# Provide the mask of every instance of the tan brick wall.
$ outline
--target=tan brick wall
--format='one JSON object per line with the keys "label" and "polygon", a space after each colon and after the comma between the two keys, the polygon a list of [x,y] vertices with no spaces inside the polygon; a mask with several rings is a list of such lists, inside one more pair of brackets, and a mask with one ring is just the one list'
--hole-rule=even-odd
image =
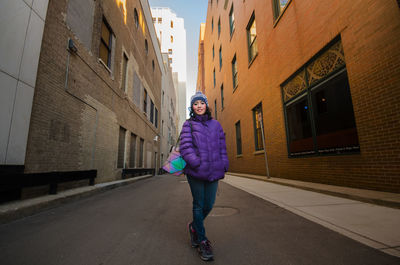
{"label": "tan brick wall", "polygon": [[[143,29],[134,27],[134,7],[146,23],[140,1],[127,1],[127,25],[124,24],[122,13],[115,1],[95,1],[95,7],[92,46],[90,51],[80,42],[66,24],[67,1],[49,1],[49,5],[44,32],[43,42],[39,64],[37,82],[35,91],[25,167],[27,172],[67,171],[93,169],[98,169],[97,183],[121,178],[121,169],[117,169],[118,138],[120,125],[127,130],[126,145],[126,161],[129,161],[130,132],[134,133],[150,144],[149,150],[153,155],[159,148],[153,138],[159,131],[144,114],[141,107],[133,104],[133,71],[136,71],[158,110],[160,110],[161,72],[149,33],[147,25]],[[116,38],[114,49],[114,63],[111,74],[98,60],[99,52],[101,24],[103,15],[107,20]],[[121,91],[123,51],[129,56],[127,88],[127,92]],[[66,48],[68,38],[72,38],[78,50],[77,54],[71,54],[69,60],[69,72],[67,89],[65,89],[65,80],[68,56]],[[144,45],[145,37],[149,45],[149,54],[146,56]],[[153,72],[152,60],[156,66]],[[160,111],[158,119],[160,121]]]}
{"label": "tan brick wall", "polygon": [[[205,77],[206,93],[210,102],[218,101],[218,117],[226,132],[231,171],[266,175],[264,154],[255,154],[252,109],[262,101],[267,149],[271,176],[370,189],[400,192],[400,114],[399,110],[400,88],[400,22],[399,9],[395,0],[366,0],[348,1],[344,0],[326,1],[308,0],[300,1],[292,0],[278,22],[274,25],[271,1],[246,1],[234,0],[224,9],[222,1],[217,5],[208,6],[207,22],[205,36]],[[286,134],[280,85],[286,80],[339,34],[343,45],[361,152],[353,155],[288,158]],[[249,67],[248,61],[246,27],[254,10],[256,19],[258,55]],[[235,122],[241,120],[243,156],[236,158]],[[232,83],[231,61],[236,52],[238,66],[238,88],[233,92]],[[235,16],[235,30],[231,39],[229,31],[229,13],[233,1]],[[223,63],[221,71],[219,70],[218,51],[222,43]],[[221,110],[220,87],[224,83],[224,110]],[[217,24],[220,15],[222,31],[218,39]],[[212,73],[214,66],[216,70],[216,86],[214,89]],[[214,17],[214,30],[211,34],[211,17]],[[214,43],[216,57],[212,60],[212,47]]]}

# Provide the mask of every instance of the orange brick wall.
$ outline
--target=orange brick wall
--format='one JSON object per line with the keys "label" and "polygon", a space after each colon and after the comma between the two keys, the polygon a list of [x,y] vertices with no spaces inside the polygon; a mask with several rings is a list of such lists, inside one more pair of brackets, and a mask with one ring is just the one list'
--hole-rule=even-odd
{"label": "orange brick wall", "polygon": [[[400,10],[395,0],[357,0],[353,1],[341,0],[324,1],[310,0],[292,0],[278,21],[274,24],[272,8],[272,1],[243,0],[232,0],[224,9],[224,1],[209,3],[206,24],[204,47],[205,63],[205,80],[206,94],[213,108],[215,98],[218,103],[218,119],[226,130],[228,152],[230,161],[230,171],[266,175],[264,155],[255,152],[252,110],[258,103],[262,102],[269,167],[271,176],[284,178],[385,191],[400,192],[400,28]],[[288,158],[287,144],[281,90],[280,85],[286,80],[338,35],[340,35],[344,51],[361,152],[359,154],[330,156]],[[250,66],[248,62],[246,27],[254,10],[256,23],[258,54]],[[235,123],[240,120],[241,124],[242,144],[243,156],[236,156]],[[233,92],[231,62],[236,52],[238,67],[238,88]],[[229,30],[229,13],[232,2],[234,6],[235,30],[231,38]],[[220,86],[224,84],[224,102],[225,108],[221,111]],[[220,71],[218,53],[220,45],[222,45],[223,66]],[[218,37],[218,17],[221,17],[221,36]],[[213,70],[215,66],[217,85],[213,87]],[[212,59],[212,45],[215,45],[215,58]],[[214,29],[211,33],[211,18],[214,18]]]}

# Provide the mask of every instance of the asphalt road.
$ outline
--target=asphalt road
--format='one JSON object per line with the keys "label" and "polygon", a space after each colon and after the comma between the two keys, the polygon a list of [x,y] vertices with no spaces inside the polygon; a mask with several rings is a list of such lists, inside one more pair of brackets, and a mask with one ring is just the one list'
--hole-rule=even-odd
{"label": "asphalt road", "polygon": [[[56,265],[60,264],[71,265],[164,265],[204,264],[195,250],[190,247],[187,225],[191,218],[191,197],[188,185],[184,178],[166,175],[144,180],[77,201],[69,203],[45,212],[0,226],[0,265]],[[211,264],[248,265],[254,264],[261,265],[340,265],[379,265],[400,264],[400,259],[370,248],[254,196],[221,182],[217,196],[216,207],[206,221],[207,234],[213,245],[215,257]]]}

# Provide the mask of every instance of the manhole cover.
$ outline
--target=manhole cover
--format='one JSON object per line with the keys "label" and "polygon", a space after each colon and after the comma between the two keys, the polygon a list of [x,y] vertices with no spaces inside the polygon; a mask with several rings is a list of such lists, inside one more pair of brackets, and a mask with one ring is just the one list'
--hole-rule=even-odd
{"label": "manhole cover", "polygon": [[235,208],[224,206],[215,206],[212,210],[210,214],[210,216],[216,217],[229,216],[239,213],[239,210]]}

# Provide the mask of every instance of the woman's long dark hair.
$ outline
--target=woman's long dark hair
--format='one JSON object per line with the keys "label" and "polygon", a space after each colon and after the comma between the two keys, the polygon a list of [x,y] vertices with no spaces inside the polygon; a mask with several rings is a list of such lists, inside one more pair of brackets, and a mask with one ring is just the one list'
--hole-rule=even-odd
{"label": "woman's long dark hair", "polygon": [[[208,106],[206,106],[205,116],[206,115],[208,115],[208,118],[209,120],[212,119],[211,112]],[[192,120],[196,114],[195,113],[192,107],[190,109],[190,114],[189,112],[190,118],[190,120]]]}

